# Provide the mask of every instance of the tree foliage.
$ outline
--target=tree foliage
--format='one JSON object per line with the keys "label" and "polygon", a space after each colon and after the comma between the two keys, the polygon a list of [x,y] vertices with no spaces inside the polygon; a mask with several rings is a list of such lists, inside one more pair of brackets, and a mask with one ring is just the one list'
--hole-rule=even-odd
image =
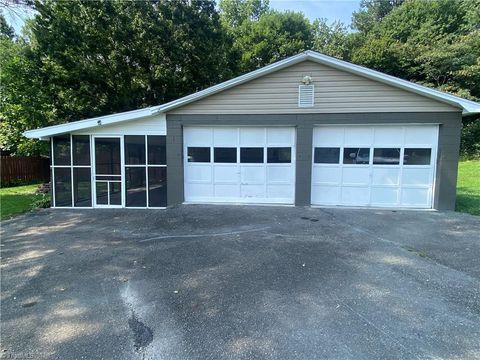
{"label": "tree foliage", "polygon": [[234,41],[234,48],[240,55],[240,71],[247,72],[256,69],[308,49],[312,47],[313,37],[309,21],[302,13],[269,11],[265,14],[257,21],[244,21],[241,26],[237,29]]}
{"label": "tree foliage", "polygon": [[[209,86],[233,76],[236,62],[230,55],[231,41],[220,23],[220,19],[213,2],[180,0],[172,1],[83,1],[66,2],[45,0],[35,2],[34,6],[37,13],[28,25],[28,36],[21,42],[5,43],[6,49],[1,61],[3,71],[2,92],[6,97],[6,109],[2,109],[2,126],[0,133],[3,148],[8,148],[17,153],[26,153],[17,145],[23,141],[5,129],[20,129],[18,121],[29,123],[28,128],[71,121],[98,115],[129,110],[163,103]],[[28,90],[23,82],[27,80],[42,85]],[[15,72],[13,67],[21,67],[26,71]],[[18,107],[31,110],[19,113]],[[48,113],[43,110],[44,106],[50,107]],[[25,72],[29,73],[27,79],[22,78]]]}
{"label": "tree foliage", "polygon": [[[18,154],[32,154],[44,151],[43,146],[20,136],[24,130],[105,114],[160,104],[196,91],[245,72],[253,70],[310,48],[329,55],[369,67],[386,73],[474,100],[480,100],[480,0],[363,0],[352,18],[353,32],[340,22],[329,23],[321,18],[311,22],[301,13],[289,11],[281,12],[270,9],[268,0],[219,0],[218,9],[210,0],[87,1],[21,0],[36,10],[36,16],[28,23],[23,36],[17,36],[0,16],[0,64],[1,72],[0,137],[1,147]],[[474,117],[465,120],[462,153],[480,155],[479,122]]]}
{"label": "tree foliage", "polygon": [[367,33],[391,11],[396,7],[402,4],[404,0],[361,0],[360,5],[360,9],[352,14],[352,27],[360,32]]}

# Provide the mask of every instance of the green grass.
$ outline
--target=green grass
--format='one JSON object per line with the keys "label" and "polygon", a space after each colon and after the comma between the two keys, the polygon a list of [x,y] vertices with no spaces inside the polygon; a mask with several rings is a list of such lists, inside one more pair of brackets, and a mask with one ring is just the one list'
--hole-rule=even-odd
{"label": "green grass", "polygon": [[31,210],[33,205],[34,201],[42,197],[42,195],[36,195],[35,192],[39,185],[35,184],[33,185],[29,185],[5,188],[0,188],[0,219],[4,220],[11,217]]}
{"label": "green grass", "polygon": [[480,160],[473,160],[471,161],[461,161],[459,164],[459,168],[457,186],[457,194],[456,211],[468,213],[475,215],[480,216]]}

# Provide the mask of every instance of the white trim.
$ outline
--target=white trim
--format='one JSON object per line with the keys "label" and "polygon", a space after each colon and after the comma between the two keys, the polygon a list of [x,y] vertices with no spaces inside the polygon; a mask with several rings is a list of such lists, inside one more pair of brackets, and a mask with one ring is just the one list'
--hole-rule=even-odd
{"label": "white trim", "polygon": [[106,125],[118,123],[152,116],[156,114],[163,113],[220,92],[303,61],[308,60],[374,80],[442,102],[449,104],[462,110],[463,115],[467,115],[480,113],[480,103],[475,102],[417,84],[373,70],[309,50],[232,79],[221,83],[198,92],[167,103],[162,105],[136,110],[82,120],[64,124],[26,131],[24,135],[29,138],[38,138],[44,140],[50,136]]}
{"label": "white trim", "polygon": [[74,192],[75,194],[74,187],[74,181],[73,177],[74,173],[73,166],[73,137],[71,133],[70,135],[70,154],[71,160],[70,158],[71,172],[71,191],[72,207],[76,206],[75,205]]}
{"label": "white trim", "polygon": [[149,117],[155,114],[154,109],[159,107],[149,107],[147,108],[141,109],[92,118],[72,122],[64,124],[56,125],[28,131],[24,132],[24,135],[29,138],[38,138],[43,139],[49,136],[63,134],[95,127],[108,125]]}
{"label": "white trim", "polygon": [[51,164],[50,168],[51,170],[51,174],[52,194],[52,204],[54,208],[56,206],[55,201],[55,172],[54,159],[54,155],[53,150],[54,152],[53,143],[53,137],[50,138],[51,152]]}

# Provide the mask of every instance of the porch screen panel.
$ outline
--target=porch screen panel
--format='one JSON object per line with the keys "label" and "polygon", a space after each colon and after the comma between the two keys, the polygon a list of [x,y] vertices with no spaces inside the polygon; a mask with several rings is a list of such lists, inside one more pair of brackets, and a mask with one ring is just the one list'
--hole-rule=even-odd
{"label": "porch screen panel", "polygon": [[167,202],[166,197],[166,136],[160,135],[125,135],[124,139],[125,167],[125,195],[127,207],[166,207]]}
{"label": "porch screen panel", "polygon": [[72,170],[73,178],[74,207],[92,207],[92,194],[91,171],[90,142],[90,136],[86,135],[72,135],[72,139],[73,171]]}
{"label": "porch screen panel", "polygon": [[90,152],[90,136],[86,135],[63,135],[52,138],[51,147],[52,194],[53,206],[58,207],[92,207],[91,167]]}
{"label": "porch screen panel", "polygon": [[52,155],[51,159],[52,163],[51,167],[52,171],[52,192],[53,206],[58,207],[72,207],[72,190],[71,157],[71,135],[60,135],[62,136],[52,137],[51,146],[51,151]]}
{"label": "porch screen panel", "polygon": [[54,182],[55,194],[54,198],[56,207],[72,207],[72,202],[71,171],[70,167],[58,167],[54,169],[54,175],[55,179]]}
{"label": "porch screen panel", "polygon": [[146,180],[146,150],[145,135],[125,135],[124,140],[125,166],[125,187],[126,207],[147,207]]}
{"label": "porch screen panel", "polygon": [[147,162],[148,188],[148,207],[167,207],[167,191],[166,170],[167,172],[166,163],[166,136],[154,135],[147,136],[148,154]]}

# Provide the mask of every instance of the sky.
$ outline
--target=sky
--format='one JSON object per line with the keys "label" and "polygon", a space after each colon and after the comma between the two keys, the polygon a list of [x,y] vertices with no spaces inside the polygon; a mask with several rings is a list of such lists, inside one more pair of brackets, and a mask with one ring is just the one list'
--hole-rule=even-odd
{"label": "sky", "polygon": [[[360,0],[270,0],[270,7],[280,11],[289,10],[302,12],[312,21],[318,18],[326,18],[330,24],[331,23],[338,20],[342,22],[347,26],[351,24],[351,16],[353,12],[359,9]],[[15,13],[8,11],[4,11],[5,16],[10,25],[14,27],[15,31],[19,34],[24,22],[31,14],[22,11],[18,9]]]}
{"label": "sky", "polygon": [[351,25],[351,16],[353,12],[359,9],[360,4],[360,0],[270,0],[270,7],[280,11],[286,10],[290,10],[302,12],[312,21],[317,18],[327,18],[329,23],[333,22],[337,20],[342,22],[347,25]]}

